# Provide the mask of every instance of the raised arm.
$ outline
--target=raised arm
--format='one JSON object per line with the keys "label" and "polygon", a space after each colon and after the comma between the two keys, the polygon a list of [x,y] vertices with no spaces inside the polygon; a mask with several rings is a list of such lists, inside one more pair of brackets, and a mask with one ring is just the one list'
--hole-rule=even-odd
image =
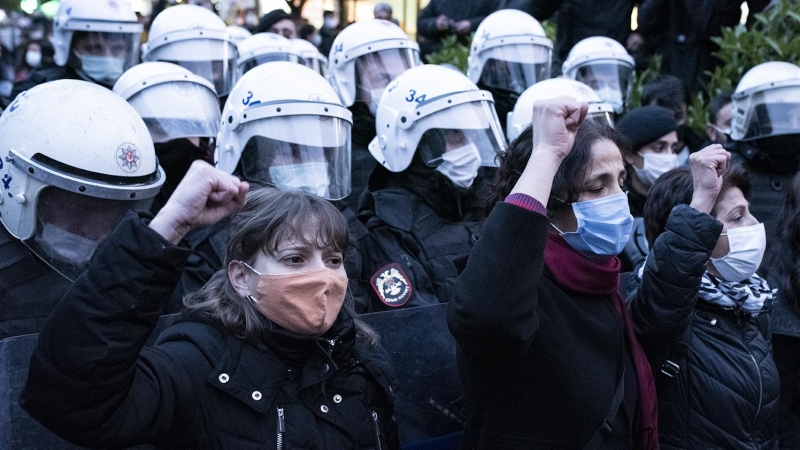
{"label": "raised arm", "polygon": [[[448,318],[449,328],[467,357],[512,357],[523,353],[538,329],[539,322],[537,311],[539,290],[544,264],[544,250],[551,223],[545,214],[503,202],[497,204],[485,224],[480,238],[471,251],[465,270],[457,281],[454,299],[449,303]],[[546,102],[538,102],[534,108],[533,120],[535,124],[532,155],[511,194],[521,194],[538,202],[542,210],[547,204],[553,179],[562,161],[570,151],[578,128],[585,117],[588,106],[564,97]]]}
{"label": "raised arm", "polygon": [[167,346],[142,352],[142,349],[177,281],[190,252],[175,245],[193,227],[214,222],[238,209],[244,200],[248,185],[199,161],[194,164],[167,204],[152,221],[132,211],[99,248],[87,271],[81,275],[49,317],[32,357],[28,379],[21,398],[21,406],[35,418],[61,436],[80,445],[116,447],[172,439],[186,443],[202,434],[202,429],[192,387],[180,382],[187,379]]}
{"label": "raised arm", "polygon": [[644,268],[641,283],[630,303],[637,332],[651,359],[659,359],[669,352],[691,320],[703,274],[723,227],[721,223],[710,215],[722,186],[722,177],[729,163],[730,154],[718,145],[713,145],[689,157],[692,171],[693,191],[691,205],[678,205],[674,207],[668,219],[665,230],[655,241]]}

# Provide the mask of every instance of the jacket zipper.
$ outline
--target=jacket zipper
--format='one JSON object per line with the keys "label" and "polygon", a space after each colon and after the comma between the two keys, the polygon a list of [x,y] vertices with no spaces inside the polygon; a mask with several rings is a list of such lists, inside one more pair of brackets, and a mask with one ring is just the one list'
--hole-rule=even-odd
{"label": "jacket zipper", "polygon": [[[746,341],[742,331],[742,324],[741,320],[740,313],[736,313],[737,322],[737,326],[741,340],[746,349],[754,365],[756,372],[758,376],[759,386],[759,400],[757,409],[756,414],[754,420],[754,426],[760,414],[760,410],[762,406],[763,398],[763,382],[761,373],[758,365]],[[751,442],[754,449],[756,448],[755,443]],[[751,438],[752,441],[752,435]]]}
{"label": "jacket zipper", "polygon": [[373,411],[371,412],[373,420],[376,438],[377,446],[378,450],[382,450],[381,435],[380,431],[378,415],[377,412]]}
{"label": "jacket zipper", "polygon": [[278,420],[277,425],[277,450],[283,450],[283,441],[285,430],[285,425],[284,408],[278,408],[277,411]]}

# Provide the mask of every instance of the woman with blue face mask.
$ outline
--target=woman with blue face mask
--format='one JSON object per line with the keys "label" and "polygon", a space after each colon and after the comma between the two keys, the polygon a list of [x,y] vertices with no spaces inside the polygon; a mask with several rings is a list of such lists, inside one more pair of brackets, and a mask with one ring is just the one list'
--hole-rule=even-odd
{"label": "woman with blue face mask", "polygon": [[532,448],[657,449],[657,424],[654,381],[646,357],[636,338],[627,307],[618,292],[620,263],[617,258],[628,239],[633,221],[622,185],[626,175],[623,156],[630,151],[622,137],[609,126],[583,122],[589,105],[563,98],[535,103],[532,128],[527,128],[502,156],[491,200],[494,206],[456,284],[448,315],[449,328],[458,342],[462,381],[471,419],[466,431],[465,448],[528,449]]}
{"label": "woman with blue face mask", "polygon": [[689,156],[690,168],[679,168],[665,174],[652,187],[644,212],[645,227],[652,250],[638,276],[642,279],[630,302],[633,318],[643,346],[654,369],[658,394],[660,443],[662,448],[778,449],[778,429],[780,386],[778,371],[773,357],[770,321],[774,292],[767,281],[757,273],[766,249],[765,227],[750,213],[748,199],[752,187],[748,173],[739,163],[729,166],[731,155],[717,143]]}

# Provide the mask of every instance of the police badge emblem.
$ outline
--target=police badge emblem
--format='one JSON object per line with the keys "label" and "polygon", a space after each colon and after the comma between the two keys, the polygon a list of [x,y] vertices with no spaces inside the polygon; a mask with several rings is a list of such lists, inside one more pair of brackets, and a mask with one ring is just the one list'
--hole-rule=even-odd
{"label": "police badge emblem", "polygon": [[381,301],[388,306],[393,307],[400,307],[406,304],[412,293],[412,287],[407,276],[399,264],[395,263],[391,263],[377,271],[371,278],[371,284]]}

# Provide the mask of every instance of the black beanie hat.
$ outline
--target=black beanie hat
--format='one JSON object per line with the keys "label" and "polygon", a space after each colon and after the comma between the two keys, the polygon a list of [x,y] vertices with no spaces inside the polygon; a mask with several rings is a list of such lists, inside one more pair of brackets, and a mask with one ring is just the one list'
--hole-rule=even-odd
{"label": "black beanie hat", "polygon": [[623,118],[618,121],[615,128],[619,132],[629,139],[635,151],[669,133],[677,130],[679,126],[674,117],[674,111],[660,106],[644,106],[632,110],[626,114]]}
{"label": "black beanie hat", "polygon": [[291,20],[291,16],[287,13],[280,9],[276,9],[266,14],[262,17],[256,30],[256,33],[261,33],[266,32],[276,23],[282,20],[287,19]]}

